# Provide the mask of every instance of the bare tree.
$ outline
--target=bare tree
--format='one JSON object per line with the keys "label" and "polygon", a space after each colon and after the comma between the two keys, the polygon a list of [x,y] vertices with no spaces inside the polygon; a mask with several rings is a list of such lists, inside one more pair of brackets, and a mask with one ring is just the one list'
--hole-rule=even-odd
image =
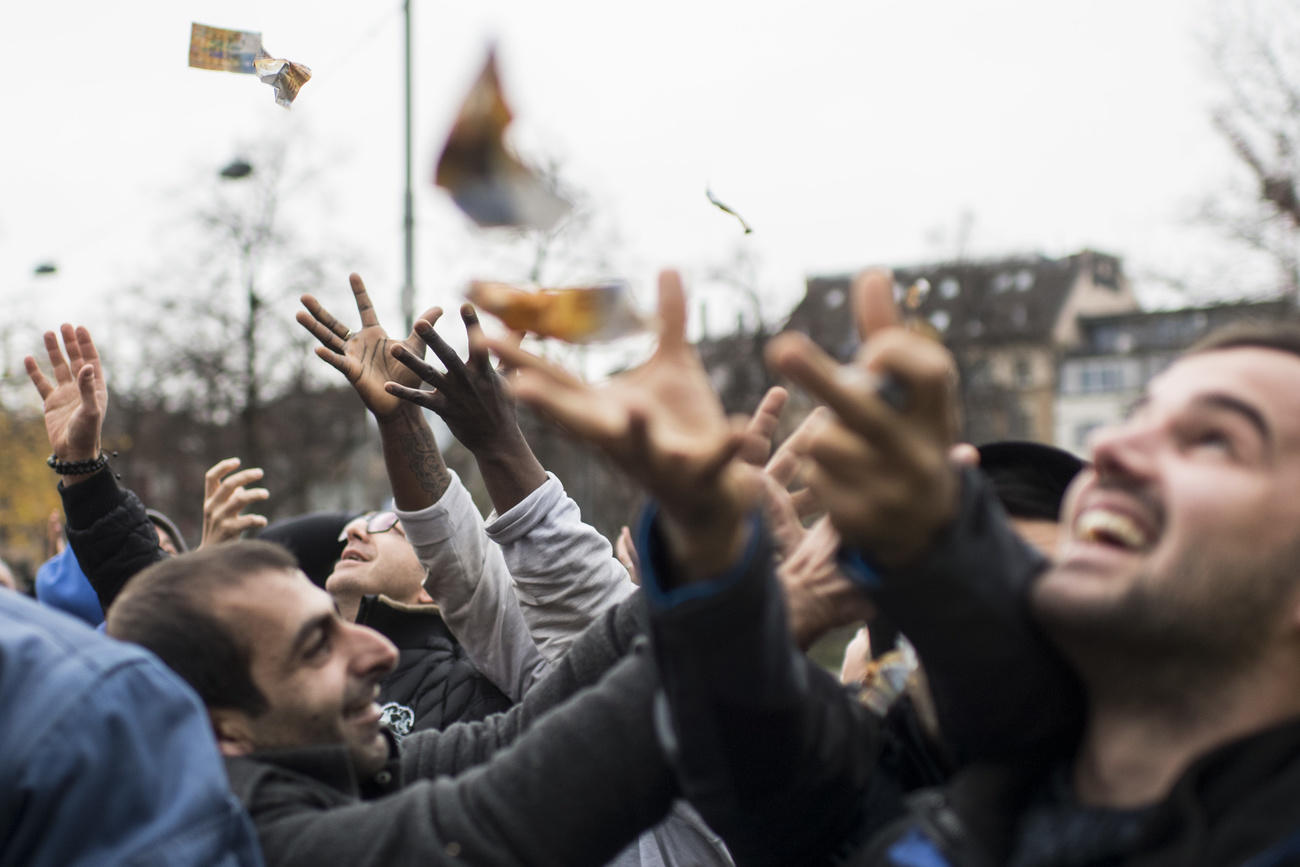
{"label": "bare tree", "polygon": [[314,217],[327,211],[317,203],[314,172],[288,164],[289,147],[279,146],[246,149],[248,170],[227,181],[204,176],[190,188],[207,191],[208,200],[192,213],[176,217],[174,251],[125,293],[114,328],[115,341],[111,382],[115,391],[106,434],[123,453],[117,464],[126,479],[152,502],[192,528],[202,499],[202,472],[222,457],[239,456],[246,466],[262,466],[273,495],[268,507],[273,516],[311,509],[314,489],[347,483],[356,448],[370,438],[363,410],[347,388],[340,390],[310,350],[311,339],[293,320],[299,294],[340,282],[356,261],[345,263],[341,245],[324,239]]}
{"label": "bare tree", "polygon": [[1269,257],[1276,265],[1283,289],[1294,298],[1300,293],[1300,82],[1300,6],[1291,0],[1228,0],[1212,4],[1212,32],[1203,42],[1222,92],[1212,111],[1212,123],[1230,146],[1247,180],[1205,206],[1203,217],[1226,230],[1229,237]]}

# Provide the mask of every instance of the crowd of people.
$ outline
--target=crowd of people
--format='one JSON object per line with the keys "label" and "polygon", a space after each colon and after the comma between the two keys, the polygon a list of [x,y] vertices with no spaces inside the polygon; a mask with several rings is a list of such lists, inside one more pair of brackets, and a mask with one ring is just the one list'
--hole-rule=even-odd
{"label": "crowd of people", "polygon": [[[842,365],[797,332],[776,336],[766,348],[770,370],[821,404],[777,443],[787,390],[773,387],[747,420],[727,416],[685,331],[686,292],[674,271],[659,275],[657,349],[646,363],[594,386],[509,339],[487,339],[471,306],[459,310],[470,348],[462,359],[437,331],[441,309],[426,310],[403,340],[388,337],[357,274],[350,277],[359,323],[306,296],[297,318],[377,423],[392,501],[267,523],[249,510],[266,497],[259,469],[224,460],[207,473],[203,541],[191,552],[174,525],[118,481],[101,445],[108,376],[89,330],[67,324],[44,335],[48,363],[25,362],[42,404],[68,540],[36,601],[0,585],[0,865],[702,865],[1015,865],[1300,865],[1300,497],[1300,328],[1284,323],[1249,324],[1211,335],[1154,378],[1126,419],[1095,434],[1087,462],[1043,443],[961,443],[954,360],[939,343],[899,321],[889,274],[865,271],[851,287],[862,348]],[[534,455],[515,418],[521,401],[603,454],[649,496],[639,523],[610,544]],[[493,509],[486,519],[442,457],[424,410],[435,412],[474,457]],[[821,635],[857,625],[838,679],[805,655]]]}

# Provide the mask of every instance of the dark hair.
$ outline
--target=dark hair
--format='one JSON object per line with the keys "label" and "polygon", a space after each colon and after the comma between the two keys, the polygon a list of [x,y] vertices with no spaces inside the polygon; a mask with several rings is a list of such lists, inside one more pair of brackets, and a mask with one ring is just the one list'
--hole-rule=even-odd
{"label": "dark hair", "polygon": [[108,635],[143,646],[155,654],[194,689],[207,707],[235,709],[257,716],[270,706],[254,682],[250,670],[250,648],[240,642],[212,611],[211,601],[218,590],[238,585],[261,572],[298,569],[294,556],[282,547],[268,542],[240,541],[182,554],[157,562],[133,577],[108,610],[106,628]]}
{"label": "dark hair", "polygon": [[1252,319],[1239,321],[1216,329],[1192,345],[1183,355],[1190,355],[1236,348],[1260,348],[1277,350],[1300,357],[1300,323],[1295,322]]}

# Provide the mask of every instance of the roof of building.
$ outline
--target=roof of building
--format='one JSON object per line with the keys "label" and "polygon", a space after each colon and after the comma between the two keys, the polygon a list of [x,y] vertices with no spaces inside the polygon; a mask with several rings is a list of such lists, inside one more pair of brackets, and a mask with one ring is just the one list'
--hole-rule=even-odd
{"label": "roof of building", "polygon": [[[910,300],[912,312],[928,321],[949,345],[1019,342],[1041,342],[1048,340],[1080,275],[1089,274],[1095,284],[1120,290],[1123,281],[1121,260],[1108,254],[1087,250],[1058,260],[1036,255],[894,267],[893,272],[900,289],[911,290]],[[858,343],[850,308],[849,290],[851,274],[809,278],[805,297],[790,315],[785,328],[805,332],[830,352],[843,360],[852,354]]]}
{"label": "roof of building", "polygon": [[1160,311],[1137,311],[1115,314],[1079,316],[1078,321],[1082,343],[1071,355],[1084,356],[1173,351],[1184,349],[1210,332],[1229,323],[1252,319],[1274,321],[1280,318],[1296,318],[1296,307],[1284,297],[1261,301],[1241,301]]}

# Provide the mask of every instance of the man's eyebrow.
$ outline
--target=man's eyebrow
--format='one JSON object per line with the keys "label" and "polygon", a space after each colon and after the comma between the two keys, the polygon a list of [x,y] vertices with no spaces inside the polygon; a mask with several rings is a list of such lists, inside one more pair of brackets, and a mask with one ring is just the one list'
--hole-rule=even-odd
{"label": "man's eyebrow", "polygon": [[1231,394],[1217,392],[1201,396],[1196,402],[1200,403],[1235,414],[1243,418],[1255,428],[1266,445],[1271,445],[1273,441],[1272,431],[1267,421],[1263,415],[1254,405]]}
{"label": "man's eyebrow", "polygon": [[296,632],[290,647],[289,659],[291,664],[300,655],[304,645],[309,641],[313,634],[323,628],[328,628],[336,616],[335,611],[321,613],[307,620]]}

